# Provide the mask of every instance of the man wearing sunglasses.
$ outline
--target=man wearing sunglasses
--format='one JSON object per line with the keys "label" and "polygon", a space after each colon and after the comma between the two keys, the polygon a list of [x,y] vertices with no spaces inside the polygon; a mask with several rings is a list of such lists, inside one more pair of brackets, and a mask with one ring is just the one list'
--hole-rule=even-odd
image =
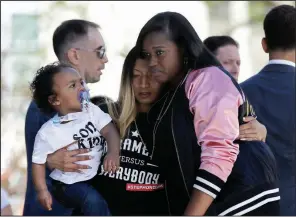
{"label": "man wearing sunglasses", "polygon": [[[71,64],[78,71],[86,83],[94,83],[99,81],[103,70],[108,60],[106,55],[105,44],[102,36],[99,31],[99,25],[90,21],[82,20],[67,20],[60,24],[55,31],[53,35],[53,49],[59,61],[65,61]],[[51,118],[41,113],[34,102],[31,102],[26,115],[25,126],[25,135],[27,158],[27,185],[24,208],[23,215],[28,216],[42,215],[47,216],[71,215],[72,211],[64,207],[55,200],[53,198],[52,210],[48,211],[42,208],[36,197],[36,192],[34,188],[32,177],[32,155],[34,144],[36,134],[43,124]],[[77,171],[80,169],[87,169],[87,166],[72,163],[78,161],[89,160],[89,156],[75,156],[79,154],[86,153],[87,149],[80,149],[78,150],[68,151],[67,159],[63,160],[67,162],[74,168],[70,171]],[[48,157],[47,161],[53,160],[53,162],[57,162],[54,159],[64,156],[59,154],[65,151],[67,147],[57,151]],[[48,168],[46,173],[48,189],[51,191],[52,187],[49,177],[50,171]],[[54,167],[63,170],[58,164]]]}

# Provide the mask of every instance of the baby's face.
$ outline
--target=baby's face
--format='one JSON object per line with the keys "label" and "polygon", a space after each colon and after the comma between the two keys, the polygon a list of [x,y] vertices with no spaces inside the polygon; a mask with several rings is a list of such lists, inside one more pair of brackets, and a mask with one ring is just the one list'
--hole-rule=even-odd
{"label": "baby's face", "polygon": [[77,112],[81,111],[81,105],[79,97],[81,91],[85,90],[84,85],[83,79],[81,77],[77,72],[73,70],[69,70],[65,69],[65,70],[58,73],[53,77],[53,90],[56,95],[55,99],[52,103],[59,111],[61,113],[64,115],[73,112]]}

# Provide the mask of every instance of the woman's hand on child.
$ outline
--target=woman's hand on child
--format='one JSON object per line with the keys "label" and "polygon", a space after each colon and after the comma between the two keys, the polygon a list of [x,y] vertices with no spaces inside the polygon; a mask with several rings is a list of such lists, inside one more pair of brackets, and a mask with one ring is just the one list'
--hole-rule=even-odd
{"label": "woman's hand on child", "polygon": [[115,173],[119,168],[119,154],[117,153],[107,153],[106,157],[105,157],[103,165],[104,165],[104,170],[109,172],[110,174],[110,172]]}
{"label": "woman's hand on child", "polygon": [[52,211],[52,197],[48,190],[46,189],[47,190],[42,190],[38,192],[38,199],[42,206],[46,209],[50,211],[51,209]]}
{"label": "woman's hand on child", "polygon": [[266,137],[267,133],[266,127],[256,120],[256,118],[249,116],[250,117],[245,117],[244,120],[247,123],[240,126],[239,131],[239,136],[238,138],[242,140],[251,141],[257,140],[265,142]]}

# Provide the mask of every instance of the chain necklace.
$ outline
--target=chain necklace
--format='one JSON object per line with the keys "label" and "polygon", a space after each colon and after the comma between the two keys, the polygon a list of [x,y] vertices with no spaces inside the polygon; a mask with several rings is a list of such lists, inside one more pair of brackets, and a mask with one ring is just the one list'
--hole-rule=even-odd
{"label": "chain necklace", "polygon": [[151,161],[154,153],[155,147],[155,138],[156,132],[161,121],[164,116],[169,108],[174,98],[176,93],[181,85],[184,83],[191,70],[190,68],[188,72],[186,75],[183,80],[179,83],[174,92],[164,112],[162,113],[163,110],[166,104],[167,99],[169,98],[169,93],[166,97],[165,101],[159,114],[155,124],[154,126],[153,133],[153,143],[152,152],[150,156]]}
{"label": "chain necklace", "polygon": [[[147,146],[142,137],[140,133],[139,128],[138,129],[136,118],[134,121],[136,129],[139,134],[140,138],[142,142],[146,147],[147,151],[148,150]],[[165,106],[165,104],[168,98],[168,95],[167,95],[164,103],[158,116],[157,121],[159,118],[159,117]],[[155,143],[153,142],[152,152],[151,153],[149,157],[150,157],[150,160],[152,160],[152,158],[154,151]],[[153,134],[154,136],[154,132],[153,130]]]}
{"label": "chain necklace", "polygon": [[139,134],[140,138],[142,142],[146,147],[147,151],[148,150],[146,145],[142,137],[138,128],[136,120],[134,120],[134,121],[136,128],[136,129]]}
{"label": "chain necklace", "polygon": [[[153,138],[152,151],[150,157],[151,161],[154,153],[155,147],[155,139],[156,131],[158,127],[159,123],[160,125],[160,120],[162,119],[163,115],[161,116],[163,110],[165,106],[167,100],[169,96],[170,95],[167,95],[163,105],[160,112],[158,116],[155,124],[153,130]],[[167,110],[163,113],[165,114],[165,113]]]}

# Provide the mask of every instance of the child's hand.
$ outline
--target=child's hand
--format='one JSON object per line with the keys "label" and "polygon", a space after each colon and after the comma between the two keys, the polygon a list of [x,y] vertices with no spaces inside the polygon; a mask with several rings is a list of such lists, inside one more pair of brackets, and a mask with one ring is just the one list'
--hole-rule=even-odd
{"label": "child's hand", "polygon": [[119,154],[117,153],[107,153],[106,157],[105,157],[103,165],[104,165],[104,170],[109,172],[110,174],[110,172],[115,173],[119,168]]}
{"label": "child's hand", "polygon": [[42,206],[46,209],[50,211],[51,209],[52,211],[52,197],[48,190],[43,190],[39,192],[38,193],[38,199]]}

